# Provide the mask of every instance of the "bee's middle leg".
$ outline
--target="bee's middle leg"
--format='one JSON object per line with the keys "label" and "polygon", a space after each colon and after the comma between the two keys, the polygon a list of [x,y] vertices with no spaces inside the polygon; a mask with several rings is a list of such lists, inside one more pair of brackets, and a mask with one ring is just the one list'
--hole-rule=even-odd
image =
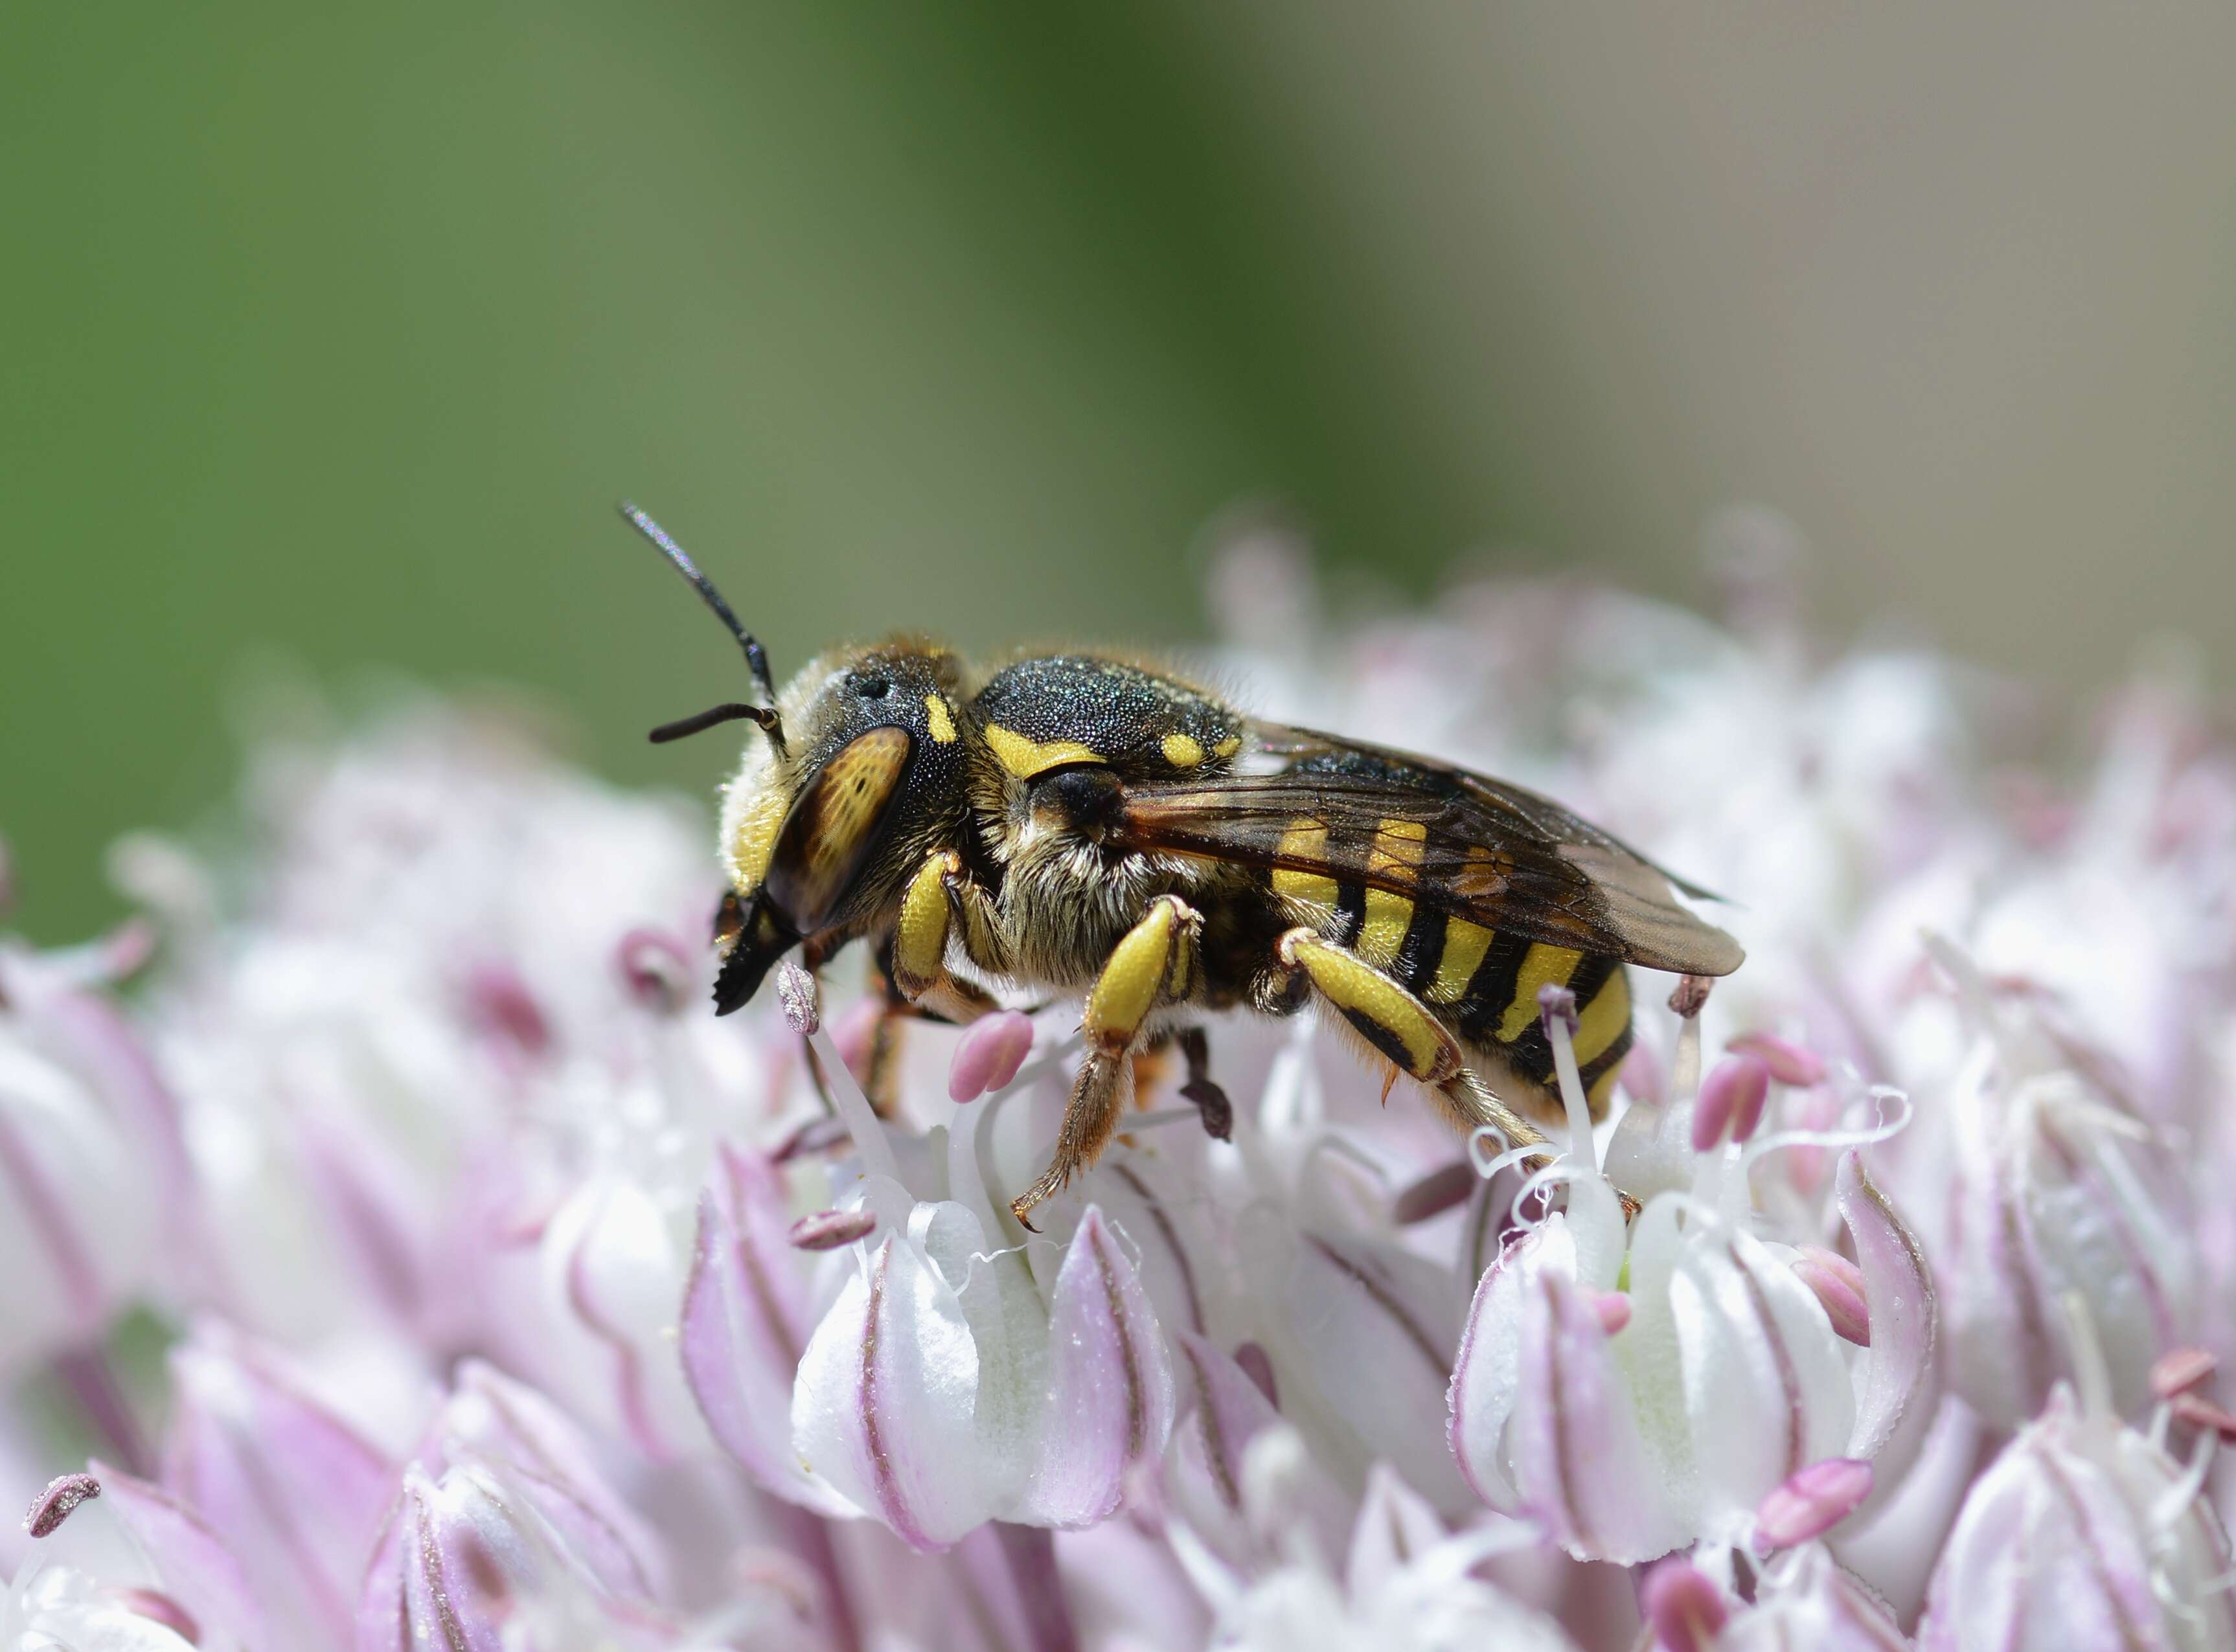
{"label": "bee's middle leg", "polygon": [[1124,1103],[1132,1056],[1153,1010],[1187,997],[1194,974],[1201,916],[1176,895],[1160,895],[1143,918],[1114,947],[1088,997],[1081,1026],[1088,1052],[1075,1078],[1050,1164],[1041,1177],[1010,1205],[1019,1223],[1032,1230],[1029,1212],[1095,1162],[1114,1132]]}

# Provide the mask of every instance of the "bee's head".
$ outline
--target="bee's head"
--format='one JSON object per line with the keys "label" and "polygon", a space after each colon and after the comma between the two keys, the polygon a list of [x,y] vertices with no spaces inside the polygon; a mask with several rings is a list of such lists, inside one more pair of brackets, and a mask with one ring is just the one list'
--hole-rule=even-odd
{"label": "bee's head", "polygon": [[683,573],[741,645],[760,703],[729,703],[653,731],[654,742],[673,740],[729,721],[751,720],[760,730],[725,794],[720,849],[732,881],[715,922],[721,962],[714,993],[718,1014],[750,1002],[773,962],[802,941],[826,952],[891,914],[910,877],[932,848],[954,840],[964,807],[963,723],[959,710],[962,670],[948,651],[913,639],[838,652],[813,660],[777,697],[764,651],[682,549],[642,511],[624,502],[621,514]]}
{"label": "bee's head", "polygon": [[750,1000],[773,962],[799,941],[815,941],[823,951],[874,928],[896,910],[907,882],[934,847],[953,841],[965,803],[960,669],[951,654],[919,642],[899,641],[831,654],[811,663],[787,687],[777,708],[782,740],[756,741],[726,793],[720,846],[733,881],[716,928],[724,958],[714,991],[718,1013],[726,1013]]}

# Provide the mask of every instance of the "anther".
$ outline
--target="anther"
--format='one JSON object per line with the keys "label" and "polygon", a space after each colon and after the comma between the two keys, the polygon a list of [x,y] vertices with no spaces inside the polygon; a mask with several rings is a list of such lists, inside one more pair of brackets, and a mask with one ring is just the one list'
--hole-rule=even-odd
{"label": "anther", "polygon": [[1820,1247],[1805,1246],[1792,1265],[1794,1272],[1816,1296],[1836,1334],[1856,1345],[1868,1347],[1871,1342],[1870,1318],[1864,1276],[1855,1262]]}
{"label": "anther", "polygon": [[814,977],[800,965],[787,960],[778,967],[779,1000],[784,1018],[794,1032],[804,1037],[812,1037],[819,1028],[819,997]]}
{"label": "anther", "polygon": [[1858,1459],[1833,1458],[1808,1465],[1772,1491],[1758,1507],[1755,1532],[1758,1545],[1768,1550],[1790,1547],[1819,1536],[1853,1513],[1870,1494],[1875,1476],[1869,1462]]}
{"label": "anther", "polygon": [[1761,1122],[1771,1074],[1763,1059],[1750,1053],[1726,1057],[1710,1071],[1700,1087],[1692,1119],[1692,1143],[1695,1151],[1708,1152],[1720,1146],[1726,1140],[1742,1143],[1751,1137]]}
{"label": "anther", "polygon": [[101,1495],[101,1485],[93,1475],[80,1472],[60,1476],[52,1480],[31,1506],[24,1519],[23,1529],[34,1539],[47,1537],[59,1527],[80,1504]]}
{"label": "anther", "polygon": [[2217,1369],[2217,1357],[2206,1349],[2193,1347],[2173,1349],[2161,1356],[2152,1367],[2150,1375],[2154,1396],[2166,1401],[2194,1389],[2211,1379]]}

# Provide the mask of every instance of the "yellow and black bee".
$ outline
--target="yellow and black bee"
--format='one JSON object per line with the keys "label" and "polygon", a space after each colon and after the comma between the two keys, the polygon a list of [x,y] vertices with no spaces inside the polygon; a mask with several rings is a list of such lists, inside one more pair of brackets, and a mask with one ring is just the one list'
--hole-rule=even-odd
{"label": "yellow and black bee", "polygon": [[1012,1204],[1019,1219],[1095,1162],[1121,1119],[1134,1052],[1177,1035],[1189,1062],[1192,1094],[1213,1124],[1223,1102],[1204,1072],[1203,1015],[1237,1007],[1281,1017],[1319,1000],[1372,1050],[1439,1097],[1463,1126],[1494,1125],[1516,1144],[1544,1139],[1516,1110],[1558,1112],[1539,992],[1565,986],[1575,999],[1575,1053],[1595,1114],[1601,1112],[1632,1035],[1627,963],[1687,975],[1722,976],[1741,963],[1739,944],[1677,901],[1678,882],[1605,832],[1530,791],[1417,756],[1250,719],[1201,689],[1123,660],[1072,653],[1019,659],[980,678],[949,650],[911,637],[820,655],[777,694],[763,651],[681,548],[640,510],[623,512],[689,579],[743,646],[761,703],[727,705],[653,731],[657,741],[746,718],[761,729],[725,795],[720,847],[732,884],[717,921],[719,1014],[749,1002],[773,963],[796,946],[811,968],[856,939],[871,942],[898,1002],[957,1021],[993,1007],[992,987],[1083,993],[1084,1056],[1048,1171]]}

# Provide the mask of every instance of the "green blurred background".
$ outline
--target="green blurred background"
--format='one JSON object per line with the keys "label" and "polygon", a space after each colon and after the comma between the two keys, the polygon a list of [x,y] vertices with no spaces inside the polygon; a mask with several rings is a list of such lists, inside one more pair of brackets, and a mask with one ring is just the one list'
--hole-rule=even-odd
{"label": "green blurred background", "polygon": [[223,710],[247,659],[277,653],[337,684],[390,665],[444,685],[503,678],[537,688],[582,727],[585,755],[619,777],[707,784],[717,752],[642,746],[646,725],[737,692],[735,655],[608,508],[633,494],[701,555],[787,668],[832,636],[912,622],[981,645],[1030,636],[1171,640],[1201,630],[1195,546],[1207,521],[1239,498],[1290,501],[1330,564],[1399,593],[1426,590],[1456,555],[1614,572],[1653,591],[1697,596],[1702,520],[1733,499],[1775,505],[1809,536],[1818,609],[1836,626],[1904,625],[1999,665],[2085,686],[2122,671],[2150,633],[2178,626],[2217,652],[2236,641],[2236,7],[1361,5],[1348,0],[885,8],[590,0],[168,7],[83,1],[0,16],[0,119],[10,234],[0,305],[0,823],[22,862],[23,928],[60,941],[113,914],[100,856],[121,829],[185,823],[230,789],[237,763]]}

